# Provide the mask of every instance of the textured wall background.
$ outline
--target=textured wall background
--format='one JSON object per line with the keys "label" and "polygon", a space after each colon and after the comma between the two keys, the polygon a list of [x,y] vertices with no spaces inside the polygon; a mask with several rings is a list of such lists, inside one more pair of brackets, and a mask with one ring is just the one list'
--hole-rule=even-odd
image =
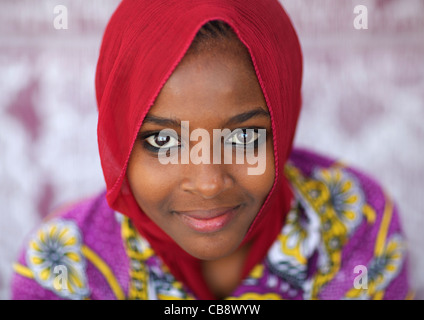
{"label": "textured wall background", "polygon": [[[304,105],[295,144],[340,158],[370,173],[384,184],[387,190],[397,201],[401,210],[401,216],[410,245],[412,282],[416,289],[418,298],[424,298],[424,193],[424,0],[282,0],[298,31],[304,51]],[[11,266],[26,235],[47,214],[60,205],[99,192],[104,184],[97,153],[96,136],[96,105],[94,91],[94,74],[102,33],[119,0],[0,0],[0,205],[0,299],[8,299]],[[64,5],[68,8],[69,30],[56,30],[53,26],[54,15],[53,10],[56,5]],[[368,7],[368,30],[355,30],[353,8],[360,3]]]}

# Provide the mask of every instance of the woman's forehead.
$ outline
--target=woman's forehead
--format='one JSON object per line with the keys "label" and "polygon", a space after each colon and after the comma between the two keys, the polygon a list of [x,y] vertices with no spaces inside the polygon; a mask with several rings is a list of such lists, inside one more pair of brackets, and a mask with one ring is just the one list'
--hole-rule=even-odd
{"label": "woman's forehead", "polygon": [[191,55],[184,58],[167,81],[161,90],[151,110],[150,111],[156,114],[166,114],[170,109],[175,114],[183,114],[191,109],[196,113],[212,111],[212,112],[231,113],[231,109],[242,109],[251,105],[255,106],[265,105],[265,100],[253,67],[249,61],[243,61],[244,57],[239,55],[235,52],[220,51],[218,47],[214,52],[205,52],[201,54]]}

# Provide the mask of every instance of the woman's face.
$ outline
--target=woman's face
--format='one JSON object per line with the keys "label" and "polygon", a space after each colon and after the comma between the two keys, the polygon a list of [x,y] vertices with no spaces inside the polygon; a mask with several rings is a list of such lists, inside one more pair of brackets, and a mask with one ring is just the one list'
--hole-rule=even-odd
{"label": "woman's face", "polygon": [[[272,187],[275,175],[274,158],[272,142],[271,122],[265,100],[246,49],[240,43],[220,43],[213,49],[187,54],[178,66],[164,86],[144,121],[130,157],[127,174],[132,191],[139,206],[150,218],[182,248],[188,253],[201,260],[214,260],[230,255],[238,248]],[[236,150],[253,150],[264,161],[265,167],[263,173],[258,175],[250,175],[247,169],[254,166],[246,162],[236,163]],[[187,163],[183,165],[182,156],[183,151],[200,145],[210,147],[210,155],[203,149],[194,154],[210,157],[210,163],[194,161],[192,155]],[[210,141],[191,141],[184,138],[181,126],[182,121],[189,126],[189,132],[201,128],[209,132]],[[258,131],[234,131],[234,129],[266,129],[266,139],[262,144],[264,152],[260,153],[257,145]],[[174,154],[174,160],[178,160],[178,164],[172,163],[164,164],[159,161],[159,149],[168,150],[167,155]],[[233,134],[226,135],[223,139],[214,139],[214,129],[229,129]],[[213,149],[222,148],[222,160],[226,156],[228,163],[214,161]],[[229,147],[230,164],[224,150],[224,145]],[[168,134],[158,134],[162,130],[168,130]],[[178,135],[174,137],[169,129],[173,130]]]}

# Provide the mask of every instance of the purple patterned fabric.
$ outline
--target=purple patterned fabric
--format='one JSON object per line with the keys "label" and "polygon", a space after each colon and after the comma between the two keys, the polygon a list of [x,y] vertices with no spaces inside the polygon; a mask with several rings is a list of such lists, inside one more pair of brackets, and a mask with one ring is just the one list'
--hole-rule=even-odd
{"label": "purple patterned fabric", "polygon": [[[263,262],[255,267],[227,299],[401,299],[410,298],[406,246],[400,225],[396,206],[384,191],[373,179],[354,169],[338,162],[304,150],[294,150],[286,167],[286,173],[295,195],[291,210],[282,229]],[[59,214],[52,216],[28,238],[16,264],[12,287],[12,299],[196,299],[191,291],[175,279],[150,246],[137,232],[128,219],[108,208],[104,193],[92,199],[81,202]]]}

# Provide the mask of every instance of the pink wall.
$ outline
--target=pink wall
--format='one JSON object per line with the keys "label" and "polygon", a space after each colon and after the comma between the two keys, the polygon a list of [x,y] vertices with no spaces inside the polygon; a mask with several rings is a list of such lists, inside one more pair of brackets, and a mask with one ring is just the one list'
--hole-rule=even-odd
{"label": "pink wall", "polygon": [[[420,298],[424,298],[424,252],[422,248],[424,241],[424,202],[424,31],[424,0],[344,0],[283,0],[284,4],[298,30],[304,52],[304,106],[295,143],[340,158],[363,169],[381,181],[399,204],[406,233],[410,243],[412,277]],[[115,0],[37,0],[0,0],[0,202],[3,208],[0,219],[0,299],[9,297],[8,288],[12,263],[27,233],[48,213],[59,205],[97,192],[103,188],[103,179],[97,154],[96,135],[96,105],[94,91],[94,74],[101,36],[107,21],[119,1]],[[356,30],[353,25],[354,16],[353,9],[357,4],[365,4],[368,9],[368,30]],[[68,30],[56,30],[53,25],[55,6],[61,4],[68,8]]]}

